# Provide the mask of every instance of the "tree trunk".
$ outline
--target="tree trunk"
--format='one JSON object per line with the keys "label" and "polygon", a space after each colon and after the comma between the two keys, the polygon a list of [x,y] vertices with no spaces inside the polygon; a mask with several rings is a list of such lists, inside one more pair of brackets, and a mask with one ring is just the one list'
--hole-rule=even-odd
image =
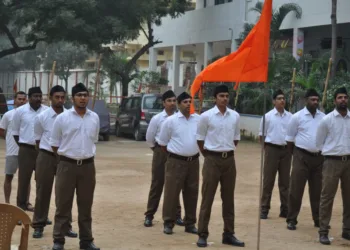
{"label": "tree trunk", "polygon": [[331,75],[332,79],[334,79],[336,72],[336,61],[337,43],[337,0],[332,0],[332,12],[331,16],[332,34],[332,43],[331,54],[333,65],[332,63],[332,68]]}
{"label": "tree trunk", "polygon": [[128,90],[130,79],[128,78],[122,78],[121,82],[122,84],[122,95],[123,97],[127,97],[128,95]]}

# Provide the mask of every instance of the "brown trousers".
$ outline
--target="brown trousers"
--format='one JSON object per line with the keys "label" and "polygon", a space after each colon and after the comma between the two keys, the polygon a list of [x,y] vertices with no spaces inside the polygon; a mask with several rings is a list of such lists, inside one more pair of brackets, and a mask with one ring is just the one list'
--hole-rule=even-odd
{"label": "brown trousers", "polygon": [[211,155],[206,155],[202,172],[203,181],[202,186],[202,199],[198,224],[198,234],[202,237],[208,237],[209,233],[208,229],[211,213],[211,209],[219,182],[221,186],[222,211],[222,215],[224,223],[224,233],[229,234],[234,234],[234,221],[235,217],[234,206],[234,194],[236,178],[236,166],[234,157],[229,157],[225,159],[219,156]]}
{"label": "brown trousers", "polygon": [[[152,178],[151,185],[148,198],[147,211],[145,212],[145,216],[153,219],[154,215],[158,209],[161,196],[163,191],[165,175],[165,166],[167,159],[167,154],[158,146],[156,146],[153,151],[152,170]],[[181,211],[180,200],[178,196],[178,200],[176,216],[181,218]]]}
{"label": "brown trousers", "polygon": [[304,190],[307,181],[308,182],[309,190],[309,195],[313,221],[319,221],[319,210],[320,198],[322,186],[322,168],[324,157],[321,155],[313,156],[304,152],[297,148],[294,148],[293,157],[293,164],[290,181],[287,222],[293,222],[297,224],[297,218],[299,214],[301,207]]}
{"label": "brown trousers", "polygon": [[288,209],[288,202],[289,184],[291,164],[291,155],[287,149],[288,148],[283,149],[268,145],[265,145],[265,155],[263,175],[263,187],[261,205],[262,203],[261,212],[264,213],[268,213],[270,209],[271,198],[277,172],[278,172],[278,182],[280,197],[281,206],[280,207],[280,212],[286,213]]}
{"label": "brown trousers", "polygon": [[334,199],[338,188],[339,180],[341,181],[341,188],[343,204],[343,232],[350,233],[350,160],[346,161],[337,160],[331,159],[325,159],[323,167],[322,176],[322,187],[320,205],[320,225],[319,234],[328,234],[328,228],[331,218]]}
{"label": "brown trousers", "polygon": [[185,161],[169,157],[166,163],[165,178],[164,198],[163,211],[163,215],[164,225],[174,227],[178,202],[178,198],[180,194],[181,190],[183,190],[183,196],[185,215],[184,220],[185,226],[193,225],[197,222],[196,211],[198,198],[199,180],[199,160],[198,158],[192,161]]}
{"label": "brown trousers", "polygon": [[65,236],[69,229],[69,223],[75,191],[76,191],[76,195],[78,210],[78,216],[79,234],[80,242],[93,242],[92,231],[92,219],[91,215],[96,179],[95,167],[94,163],[83,164],[79,166],[73,163],[64,161],[61,160],[58,165],[56,176],[55,190],[56,198],[56,209],[53,236],[55,243],[65,243]]}
{"label": "brown trousers", "polygon": [[[46,226],[49,210],[54,179],[56,174],[58,161],[58,157],[45,151],[40,150],[36,162],[36,169],[35,173],[36,185],[36,194],[35,209],[33,217],[33,222],[32,224],[33,228],[42,228]],[[71,225],[72,217],[70,213],[69,225]]]}
{"label": "brown trousers", "polygon": [[33,147],[26,145],[21,144],[19,148],[18,159],[19,170],[18,171],[18,179],[17,202],[17,206],[24,210],[28,209],[27,208],[28,198],[28,191],[30,182],[32,177],[33,171],[35,171],[36,165],[36,160],[38,153],[38,152],[33,145]]}

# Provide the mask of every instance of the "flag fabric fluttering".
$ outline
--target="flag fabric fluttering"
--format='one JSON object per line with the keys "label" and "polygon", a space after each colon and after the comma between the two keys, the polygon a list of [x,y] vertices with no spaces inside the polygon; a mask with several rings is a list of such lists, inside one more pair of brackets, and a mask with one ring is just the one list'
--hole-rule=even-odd
{"label": "flag fabric fluttering", "polygon": [[13,92],[16,93],[18,92],[17,81],[17,79],[16,79],[13,86]]}
{"label": "flag fabric fluttering", "polygon": [[[236,90],[240,82],[267,82],[268,70],[270,35],[270,28],[272,16],[272,0],[265,0],[264,6],[259,21],[254,27],[240,46],[237,51],[234,52],[227,56],[223,57],[207,66],[195,79],[191,87],[191,95],[193,99],[200,89],[203,82],[236,82],[235,88]],[[193,104],[191,107],[191,113],[195,113]]]}

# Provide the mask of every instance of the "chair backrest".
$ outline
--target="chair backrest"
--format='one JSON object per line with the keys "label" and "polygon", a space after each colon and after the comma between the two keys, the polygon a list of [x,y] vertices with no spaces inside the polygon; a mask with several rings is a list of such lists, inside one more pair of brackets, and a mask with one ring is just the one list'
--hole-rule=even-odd
{"label": "chair backrest", "polygon": [[11,241],[13,232],[16,225],[20,222],[22,223],[21,241],[18,250],[28,250],[28,244],[29,228],[31,224],[31,220],[29,216],[21,209],[15,206],[7,204],[0,204],[0,250],[7,250],[11,248]]}

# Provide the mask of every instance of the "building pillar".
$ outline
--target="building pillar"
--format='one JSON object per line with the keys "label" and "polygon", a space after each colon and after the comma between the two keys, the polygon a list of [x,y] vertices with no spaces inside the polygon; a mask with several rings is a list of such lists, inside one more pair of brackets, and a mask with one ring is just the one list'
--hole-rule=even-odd
{"label": "building pillar", "polygon": [[180,54],[181,50],[179,46],[173,46],[173,77],[172,88],[175,93],[179,87],[180,75]]}
{"label": "building pillar", "polygon": [[238,48],[237,41],[234,39],[232,39],[231,44],[231,53],[235,52]]}
{"label": "building pillar", "polygon": [[204,45],[204,66],[205,68],[208,64],[208,61],[212,59],[213,57],[213,42],[205,42]]}
{"label": "building pillar", "polygon": [[157,61],[158,51],[157,49],[152,47],[152,48],[149,49],[149,71],[156,71],[157,69]]}
{"label": "building pillar", "polygon": [[302,55],[303,57],[304,51],[304,32],[302,29],[294,28],[293,31],[293,55],[298,61]]}

